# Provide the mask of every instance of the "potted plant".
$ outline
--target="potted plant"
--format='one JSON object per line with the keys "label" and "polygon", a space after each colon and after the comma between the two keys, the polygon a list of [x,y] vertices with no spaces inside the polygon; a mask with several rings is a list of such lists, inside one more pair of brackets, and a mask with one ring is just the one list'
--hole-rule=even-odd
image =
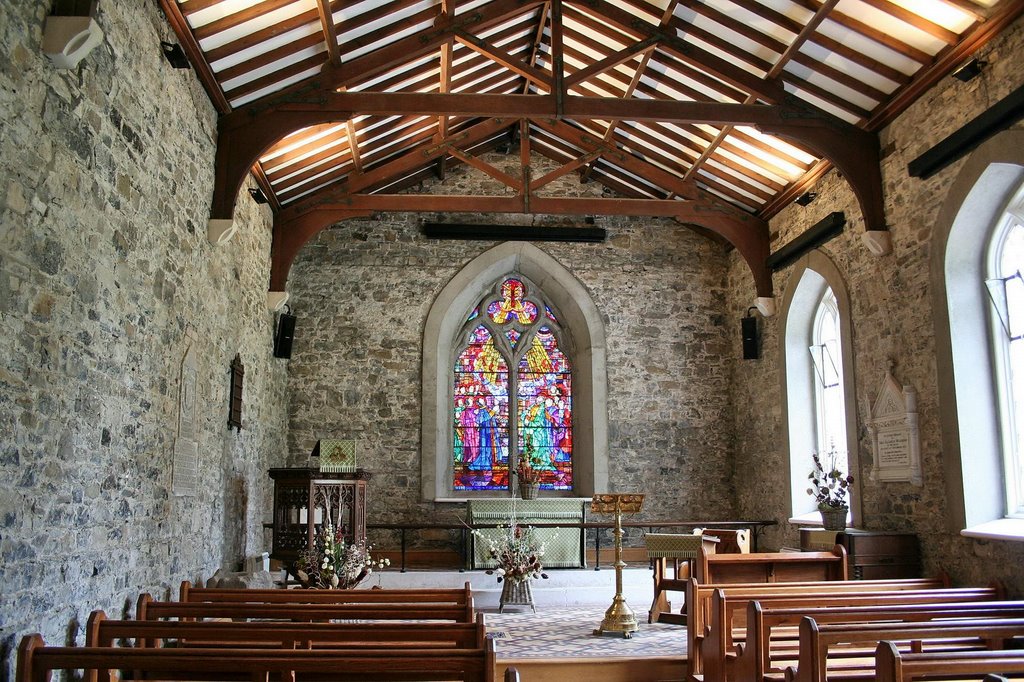
{"label": "potted plant", "polygon": [[325,524],[317,535],[312,546],[303,552],[292,571],[303,588],[335,589],[350,589],[356,587],[372,573],[374,569],[382,569],[391,563],[387,558],[373,559],[370,554],[370,547],[361,541],[346,543],[342,530],[333,528],[330,524]]}
{"label": "potted plant", "polygon": [[847,496],[854,479],[852,474],[844,475],[836,464],[838,454],[833,447],[827,455],[828,463],[827,468],[817,452],[812,455],[814,467],[808,476],[812,486],[806,491],[817,500],[822,519],[823,528],[827,530],[844,530],[849,509]]}
{"label": "potted plant", "polygon": [[[487,574],[496,574],[498,583],[504,583],[499,602],[499,613],[506,605],[513,604],[533,606],[530,580],[540,578],[547,579],[548,575],[543,572],[541,560],[544,553],[544,545],[536,540],[533,527],[521,525],[516,521],[514,511],[507,525],[500,526],[498,538],[487,537],[488,554],[496,563],[495,568],[487,570]],[[473,531],[477,536],[483,538],[479,531]]]}
{"label": "potted plant", "polygon": [[525,450],[519,455],[515,471],[518,482],[520,495],[524,500],[531,500],[536,498],[539,490],[542,470],[533,466],[535,455],[531,437],[528,433],[525,438]]}

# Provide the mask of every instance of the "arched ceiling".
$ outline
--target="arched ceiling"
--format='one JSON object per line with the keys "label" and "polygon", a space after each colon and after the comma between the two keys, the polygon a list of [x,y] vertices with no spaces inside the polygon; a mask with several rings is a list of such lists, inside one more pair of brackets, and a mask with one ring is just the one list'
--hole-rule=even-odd
{"label": "arched ceiling", "polygon": [[[885,230],[876,131],[1023,12],[1019,0],[159,0],[220,116],[213,218],[230,219],[242,181],[251,171],[275,212],[274,288],[282,288],[293,256],[311,235],[342,218],[385,210],[664,215],[704,227],[735,245],[750,265],[759,295],[771,295],[771,280],[762,263],[768,252],[767,221],[835,165],[857,193],[868,230]],[[470,164],[500,181],[507,191],[495,197],[419,197],[407,191],[428,177],[442,177],[451,164]],[[583,204],[544,194],[545,183],[568,173],[608,186],[610,199]],[[479,153],[505,147],[519,150],[524,170],[515,178],[480,160]],[[533,153],[555,162],[559,171],[532,179],[527,169]]]}

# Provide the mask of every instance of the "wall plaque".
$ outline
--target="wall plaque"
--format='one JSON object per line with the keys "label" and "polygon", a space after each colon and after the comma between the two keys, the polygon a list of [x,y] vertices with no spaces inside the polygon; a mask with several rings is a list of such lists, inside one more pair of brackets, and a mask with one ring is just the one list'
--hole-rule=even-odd
{"label": "wall plaque", "polygon": [[920,460],[920,444],[916,392],[912,387],[902,385],[894,379],[891,366],[884,378],[877,397],[872,407],[867,423],[874,459],[870,477],[874,481],[907,481],[919,486],[923,484]]}
{"label": "wall plaque", "polygon": [[188,345],[180,367],[177,436],[175,440],[172,465],[172,494],[179,496],[196,494],[198,477],[197,430],[197,404],[198,366],[194,340],[192,332],[187,330],[185,340]]}

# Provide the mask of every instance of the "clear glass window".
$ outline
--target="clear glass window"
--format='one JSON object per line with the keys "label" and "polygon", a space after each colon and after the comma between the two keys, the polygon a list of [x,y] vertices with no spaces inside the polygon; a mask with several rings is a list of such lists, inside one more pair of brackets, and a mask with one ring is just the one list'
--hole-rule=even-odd
{"label": "clear glass window", "polygon": [[845,461],[846,441],[846,409],[843,384],[839,310],[832,288],[827,287],[815,311],[812,330],[811,358],[814,365],[814,391],[817,451],[824,454],[836,450]]}
{"label": "clear glass window", "polygon": [[1024,280],[1020,277],[1024,267],[1024,226],[1020,218],[1011,214],[1003,228],[996,233],[992,253],[992,276],[987,283],[993,295],[992,334],[995,344],[996,377],[1000,395],[1001,437],[1008,516],[1024,518]]}

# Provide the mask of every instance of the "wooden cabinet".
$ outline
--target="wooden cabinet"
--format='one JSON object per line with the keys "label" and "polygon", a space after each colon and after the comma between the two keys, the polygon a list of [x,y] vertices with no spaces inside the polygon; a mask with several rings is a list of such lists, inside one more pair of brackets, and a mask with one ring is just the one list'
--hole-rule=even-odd
{"label": "wooden cabinet", "polygon": [[867,531],[852,529],[844,531],[827,531],[819,529],[801,529],[801,551],[823,551],[837,544],[842,544],[848,553],[850,579],[874,579],[911,578],[921,577],[919,540],[915,534],[880,531]]}
{"label": "wooden cabinet", "polygon": [[349,473],[327,473],[314,468],[275,468],[268,472],[274,483],[273,536],[271,558],[290,564],[307,548],[325,523],[342,529],[347,543],[366,540],[366,490],[369,473],[360,471]]}

